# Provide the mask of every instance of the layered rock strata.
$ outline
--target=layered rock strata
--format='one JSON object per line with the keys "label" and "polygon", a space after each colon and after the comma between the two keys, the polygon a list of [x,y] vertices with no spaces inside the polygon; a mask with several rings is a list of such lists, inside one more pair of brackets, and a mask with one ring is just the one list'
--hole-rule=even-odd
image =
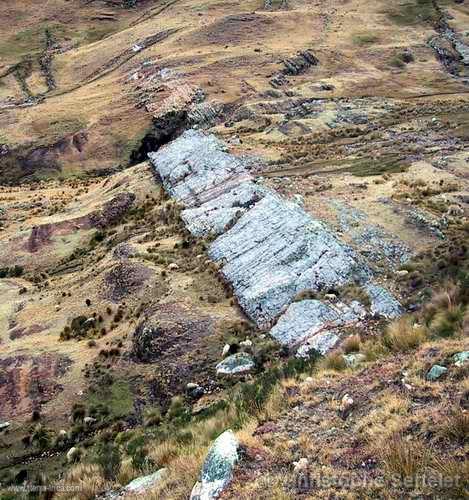
{"label": "layered rock strata", "polygon": [[[151,162],[167,193],[184,206],[181,216],[190,232],[198,237],[217,236],[208,249],[208,256],[219,265],[221,274],[232,287],[233,292],[246,315],[262,328],[269,328],[276,324],[270,333],[284,345],[298,345],[307,340],[314,345],[314,336],[328,328],[334,328],[350,321],[360,321],[366,314],[364,307],[357,302],[348,305],[340,303],[327,304],[318,300],[294,301],[301,292],[321,292],[338,289],[350,283],[359,283],[369,295],[372,313],[392,317],[400,313],[399,303],[384,289],[372,283],[372,272],[364,259],[350,246],[341,241],[326,225],[307,214],[301,206],[258,184],[249,171],[248,161],[228,153],[225,145],[213,136],[190,129],[177,139],[149,156]],[[332,338],[318,349],[324,352],[333,345]]]}

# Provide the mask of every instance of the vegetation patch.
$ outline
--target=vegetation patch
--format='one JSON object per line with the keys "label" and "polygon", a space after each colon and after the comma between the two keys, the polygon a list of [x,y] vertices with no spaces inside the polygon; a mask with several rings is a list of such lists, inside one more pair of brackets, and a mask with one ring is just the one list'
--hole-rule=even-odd
{"label": "vegetation patch", "polygon": [[390,20],[399,25],[406,26],[410,26],[420,24],[427,24],[435,22],[438,18],[438,14],[435,8],[432,0],[406,0],[404,1],[400,1],[394,2],[395,7],[388,11],[388,16]]}

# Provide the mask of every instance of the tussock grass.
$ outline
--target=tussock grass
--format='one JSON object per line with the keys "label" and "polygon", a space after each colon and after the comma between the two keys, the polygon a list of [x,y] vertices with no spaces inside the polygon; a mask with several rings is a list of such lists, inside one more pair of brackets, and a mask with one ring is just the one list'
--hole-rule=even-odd
{"label": "tussock grass", "polygon": [[346,354],[355,353],[360,351],[361,341],[361,340],[359,335],[352,335],[345,340],[342,345],[343,352]]}
{"label": "tussock grass", "polygon": [[439,431],[441,435],[451,440],[456,441],[461,443],[466,440],[469,435],[469,413],[463,409],[455,408],[445,419],[441,425]]}
{"label": "tussock grass", "polygon": [[412,317],[403,317],[398,320],[390,324],[387,329],[383,338],[383,343],[390,351],[397,352],[405,352],[414,349],[423,343],[427,338],[427,331],[424,327],[414,324]]}
{"label": "tussock grass", "polygon": [[341,371],[345,370],[347,367],[346,363],[341,352],[334,352],[329,354],[321,361],[319,365],[320,369],[328,370]]}
{"label": "tussock grass", "polygon": [[105,482],[102,476],[102,469],[97,465],[80,463],[72,468],[67,472],[61,485],[65,486],[64,490],[69,489],[71,491],[58,491],[55,498],[62,500],[88,500],[93,498],[105,488]]}
{"label": "tussock grass", "polygon": [[396,475],[402,478],[408,478],[413,477],[431,463],[432,457],[430,450],[420,441],[408,441],[401,433],[396,433],[390,438],[382,442],[377,450],[378,455],[383,463],[385,469],[388,474],[392,476]]}

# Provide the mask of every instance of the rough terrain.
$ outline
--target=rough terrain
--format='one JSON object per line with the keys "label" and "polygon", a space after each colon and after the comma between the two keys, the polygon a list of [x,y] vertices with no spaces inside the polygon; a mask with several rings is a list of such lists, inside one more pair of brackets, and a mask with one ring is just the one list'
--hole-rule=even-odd
{"label": "rough terrain", "polygon": [[[438,474],[467,481],[467,320],[469,176],[469,8],[467,0],[414,0],[390,2],[365,0],[208,2],[193,0],[17,0],[2,7],[0,57],[0,479],[2,500],[27,494],[11,488],[43,484],[80,485],[80,493],[56,492],[58,498],[128,497],[145,494],[150,498],[212,498],[223,490],[223,498],[394,498],[411,494],[456,499],[464,489],[405,488],[392,477]],[[412,450],[431,449],[421,468],[412,468]],[[320,476],[347,476],[339,485],[321,483]],[[382,454],[382,442],[393,443],[395,456]],[[403,471],[395,457],[400,454],[409,466]],[[356,491],[346,482],[352,477],[361,484]]]}

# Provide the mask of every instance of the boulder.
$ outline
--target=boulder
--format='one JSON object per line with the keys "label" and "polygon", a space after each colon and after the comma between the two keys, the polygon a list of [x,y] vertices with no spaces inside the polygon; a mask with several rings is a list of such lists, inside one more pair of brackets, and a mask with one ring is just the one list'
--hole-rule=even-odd
{"label": "boulder", "polygon": [[227,357],[222,362],[218,363],[216,367],[216,371],[218,375],[235,375],[244,374],[250,371],[254,368],[254,362],[251,356],[246,353],[240,352]]}
{"label": "boulder", "polygon": [[465,362],[469,360],[469,351],[463,351],[453,355],[453,361],[455,365],[459,367],[464,366]]}
{"label": "boulder", "polygon": [[75,447],[73,447],[69,449],[66,455],[67,462],[72,463],[73,463],[79,460],[81,453],[79,449]]}
{"label": "boulder", "polygon": [[10,422],[0,422],[0,431],[2,431],[8,429],[10,426],[11,425]]}
{"label": "boulder", "polygon": [[400,304],[387,290],[380,286],[372,283],[369,283],[364,286],[365,290],[369,296],[371,303],[370,309],[373,314],[381,316],[388,319],[393,319],[398,317],[404,312]]}
{"label": "boulder", "polygon": [[[366,312],[360,304],[355,301],[348,305],[341,303],[336,303],[332,304],[313,299],[308,299],[301,301],[292,303],[271,330],[270,335],[283,345],[292,346],[313,338],[318,332],[325,333],[324,331],[334,329],[338,326],[346,323],[355,322],[365,316]],[[324,355],[324,348],[319,351]]]}
{"label": "boulder", "polygon": [[149,475],[139,477],[133,480],[128,484],[124,487],[124,492],[135,494],[142,494],[153,487],[163,478],[167,471],[167,469],[163,468]]}
{"label": "boulder", "polygon": [[426,375],[426,379],[429,381],[434,381],[438,379],[448,371],[449,370],[445,367],[440,365],[433,365]]}
{"label": "boulder", "polygon": [[211,500],[219,497],[222,492],[231,481],[233,476],[233,469],[238,459],[238,448],[239,444],[234,434],[231,430],[227,430],[218,437],[212,445],[208,453],[202,468],[200,479],[194,486],[190,498],[192,500]]}
{"label": "boulder", "polygon": [[350,353],[352,354],[343,355],[344,360],[348,368],[353,368],[357,366],[363,362],[366,358],[367,357],[363,354],[359,353]]}

